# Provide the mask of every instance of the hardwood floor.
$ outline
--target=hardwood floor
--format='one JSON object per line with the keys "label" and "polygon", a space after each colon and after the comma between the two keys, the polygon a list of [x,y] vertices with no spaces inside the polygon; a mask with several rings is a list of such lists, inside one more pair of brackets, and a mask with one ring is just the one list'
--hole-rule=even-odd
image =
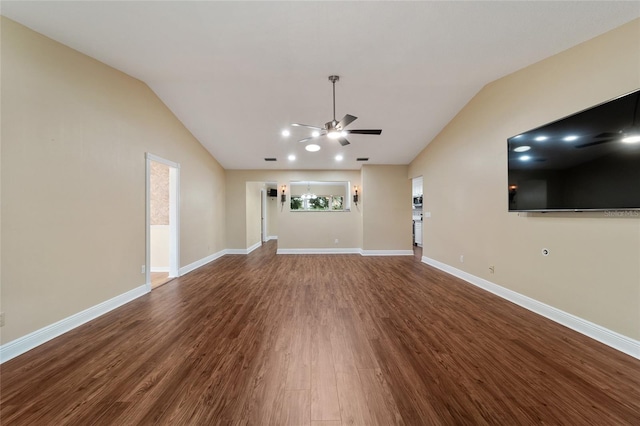
{"label": "hardwood floor", "polygon": [[362,257],[358,255],[275,255],[275,241],[248,255],[228,255],[29,352],[1,365],[1,421],[3,425],[123,425],[146,424],[189,425],[430,425],[491,424],[640,425],[640,361],[616,351],[419,262],[417,257]]}
{"label": "hardwood floor", "polygon": [[168,272],[152,272],[150,273],[151,283],[151,288],[154,289],[171,281],[174,278],[170,278]]}

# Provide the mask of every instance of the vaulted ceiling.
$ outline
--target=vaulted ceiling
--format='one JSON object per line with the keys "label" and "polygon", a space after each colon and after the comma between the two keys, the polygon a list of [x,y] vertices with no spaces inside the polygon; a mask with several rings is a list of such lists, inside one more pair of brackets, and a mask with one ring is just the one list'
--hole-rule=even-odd
{"label": "vaulted ceiling", "polygon": [[[605,32],[640,16],[640,2],[601,1],[519,2],[333,2],[109,1],[2,1],[1,14],[145,82],[226,169],[359,169],[358,157],[368,157],[373,164],[408,164],[485,84]],[[321,126],[332,118],[332,93],[328,75],[340,75],[336,88],[336,115],[339,120],[346,113],[359,117],[349,128],[382,128],[382,136],[350,135],[351,144],[343,148],[334,140],[321,138],[319,152],[307,152],[298,140],[310,136],[310,129],[289,126],[295,122]],[[280,133],[286,128],[292,132],[288,139]],[[264,157],[277,157],[277,162],[265,162]],[[291,153],[297,157],[293,162],[286,159]],[[339,153],[345,158],[341,162],[334,159]]]}

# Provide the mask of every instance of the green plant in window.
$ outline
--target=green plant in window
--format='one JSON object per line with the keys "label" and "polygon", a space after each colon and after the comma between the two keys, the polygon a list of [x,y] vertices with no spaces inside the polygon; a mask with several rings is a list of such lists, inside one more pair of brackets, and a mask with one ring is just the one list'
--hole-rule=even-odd
{"label": "green plant in window", "polygon": [[303,200],[299,197],[291,197],[291,210],[299,210],[303,208]]}
{"label": "green plant in window", "polygon": [[343,210],[343,197],[341,196],[333,196],[331,199],[331,209],[334,210]]}
{"label": "green plant in window", "polygon": [[314,210],[326,210],[328,207],[328,202],[327,197],[321,197],[319,196],[309,201],[310,208]]}

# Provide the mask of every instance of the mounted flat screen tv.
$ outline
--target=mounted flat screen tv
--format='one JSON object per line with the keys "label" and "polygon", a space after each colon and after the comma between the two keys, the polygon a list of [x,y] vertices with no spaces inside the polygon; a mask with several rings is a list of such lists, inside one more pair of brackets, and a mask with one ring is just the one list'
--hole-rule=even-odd
{"label": "mounted flat screen tv", "polygon": [[509,211],[577,211],[600,210],[640,210],[640,89],[633,92],[529,131],[508,138],[508,177]]}

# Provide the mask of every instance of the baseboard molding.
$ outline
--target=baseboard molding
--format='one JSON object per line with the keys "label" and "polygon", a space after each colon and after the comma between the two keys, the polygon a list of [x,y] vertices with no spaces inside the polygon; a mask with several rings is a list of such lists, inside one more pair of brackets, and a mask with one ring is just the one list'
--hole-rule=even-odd
{"label": "baseboard molding", "polygon": [[248,254],[257,249],[258,248],[260,248],[262,244],[262,242],[258,242],[246,249],[246,254]]}
{"label": "baseboard molding", "polygon": [[364,250],[365,249],[361,250],[361,256],[413,256],[414,254],[413,250]]}
{"label": "baseboard molding", "polygon": [[246,255],[257,249],[257,248],[261,247],[262,243],[263,242],[259,242],[246,249],[228,249],[226,250],[226,254],[239,255]]}
{"label": "baseboard molding", "polygon": [[228,250],[222,250],[218,252],[201,259],[183,267],[179,269],[179,275],[181,276],[186,274],[198,268],[219,258],[223,256],[228,253]]}
{"label": "baseboard molding", "polygon": [[571,314],[516,292],[433,259],[423,256],[422,262],[448,273],[516,304],[520,306],[591,338],[622,352],[640,360],[640,341],[633,339]]}
{"label": "baseboard molding", "polygon": [[299,249],[278,249],[276,254],[361,254],[361,248],[301,248]]}
{"label": "baseboard molding", "polygon": [[244,255],[248,254],[247,251],[247,249],[226,249],[226,253],[224,254],[235,255]]}
{"label": "baseboard molding", "polygon": [[268,236],[267,239],[267,241],[273,240],[277,240],[278,238],[278,236]]}
{"label": "baseboard molding", "polygon": [[170,268],[168,267],[150,267],[150,272],[167,272],[167,274],[170,270]]}
{"label": "baseboard molding", "polygon": [[127,303],[145,294],[149,291],[146,285],[142,285],[106,301],[70,316],[64,319],[35,331],[17,339],[0,346],[0,363],[3,363],[20,355],[77,327]]}

